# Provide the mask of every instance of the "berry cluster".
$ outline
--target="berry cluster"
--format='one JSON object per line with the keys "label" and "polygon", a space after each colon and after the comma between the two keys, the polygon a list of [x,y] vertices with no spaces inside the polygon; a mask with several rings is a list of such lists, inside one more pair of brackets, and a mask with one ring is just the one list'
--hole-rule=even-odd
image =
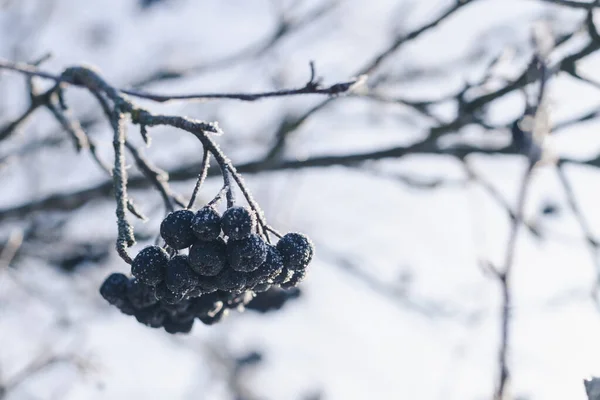
{"label": "berry cluster", "polygon": [[[215,207],[208,205],[195,212],[185,209],[172,212],[161,222],[160,233],[166,245],[166,249],[158,246],[149,246],[140,251],[131,264],[132,279],[118,273],[112,273],[104,282],[100,289],[101,295],[125,314],[134,316],[139,322],[151,327],[163,327],[169,333],[186,333],[190,331],[196,318],[208,325],[218,322],[233,308],[242,309],[258,293],[263,292],[274,286],[291,289],[304,279],[314,252],[313,244],[305,235],[298,233],[289,233],[280,238],[275,247],[267,242],[265,234],[258,231],[255,212],[245,207],[231,206],[221,216]],[[187,255],[177,253],[188,248]]]}

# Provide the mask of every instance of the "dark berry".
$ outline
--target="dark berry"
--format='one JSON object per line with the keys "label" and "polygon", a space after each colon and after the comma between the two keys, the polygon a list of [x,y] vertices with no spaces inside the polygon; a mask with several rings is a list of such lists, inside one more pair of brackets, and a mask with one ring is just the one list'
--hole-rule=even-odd
{"label": "dark berry", "polygon": [[298,298],[301,294],[300,289],[296,288],[285,290],[274,287],[265,292],[258,294],[246,305],[246,309],[248,309],[264,313],[275,310],[281,309],[286,302]]}
{"label": "dark berry", "polygon": [[162,327],[166,315],[159,305],[154,306],[145,308],[135,311],[135,318],[141,323],[150,327],[157,328]]}
{"label": "dark berry", "polygon": [[246,285],[246,279],[245,275],[229,268],[226,268],[217,275],[216,278],[217,286],[219,290],[232,292],[239,291],[243,290]]}
{"label": "dark berry", "polygon": [[214,315],[221,310],[224,305],[222,301],[217,298],[214,294],[204,295],[199,297],[192,300],[189,307],[187,311],[197,317],[203,317],[211,315]]}
{"label": "dark berry", "polygon": [[209,241],[217,239],[219,237],[221,230],[221,217],[216,209],[210,206],[205,206],[197,211],[192,220],[191,227],[194,234],[198,239],[205,241]]}
{"label": "dark berry", "polygon": [[231,309],[235,308],[239,306],[243,306],[252,300],[255,294],[251,291],[245,291],[240,293],[222,292],[224,294],[222,297],[226,307]]}
{"label": "dark berry", "polygon": [[279,274],[272,278],[272,283],[280,285],[285,283],[289,281],[292,278],[294,271],[288,269],[288,268],[284,267]]}
{"label": "dark berry", "polygon": [[220,238],[216,240],[207,242],[203,241],[198,241],[190,248],[189,255],[189,262],[193,270],[198,274],[204,276],[216,276],[225,266],[227,261],[226,248],[225,242]]}
{"label": "dark berry", "polygon": [[262,293],[268,291],[272,286],[271,284],[267,283],[260,283],[256,285],[255,285],[252,290],[256,293]]}
{"label": "dark berry", "polygon": [[131,271],[134,276],[142,282],[148,285],[155,286],[164,279],[164,272],[169,259],[167,252],[159,246],[148,246],[139,252],[132,262]]}
{"label": "dark berry", "polygon": [[306,236],[300,233],[288,233],[281,238],[277,244],[277,249],[281,255],[285,266],[292,270],[303,269],[310,263],[314,253],[314,246],[311,240]]}
{"label": "dark berry", "polygon": [[196,317],[192,313],[188,311],[184,311],[170,318],[172,319],[172,320],[177,322],[184,323],[194,319]]}
{"label": "dark berry", "polygon": [[193,212],[189,210],[177,210],[167,215],[160,225],[160,234],[167,244],[174,249],[183,249],[192,245],[195,239],[195,237],[191,228],[191,222],[194,216]]}
{"label": "dark berry", "polygon": [[258,269],[247,274],[247,284],[249,287],[253,287],[261,283],[269,281],[281,272],[283,268],[283,262],[281,257],[275,247],[267,244],[267,256],[265,262],[261,264]]}
{"label": "dark berry", "polygon": [[161,282],[156,288],[156,298],[163,303],[170,304],[175,304],[180,302],[185,298],[185,293],[171,291],[167,286],[165,282]]}
{"label": "dark berry", "polygon": [[186,312],[190,305],[190,301],[184,299],[177,303],[169,303],[162,301],[160,302],[160,306],[163,311],[169,316],[174,318],[181,314]]}
{"label": "dark berry", "polygon": [[199,276],[197,282],[197,284],[196,288],[201,290],[202,294],[207,294],[215,292],[218,288],[218,284],[217,277],[213,277]]}
{"label": "dark berry", "polygon": [[281,284],[280,287],[286,289],[295,287],[301,282],[305,279],[307,272],[305,269],[303,270],[296,270],[288,281]]}
{"label": "dark berry", "polygon": [[220,321],[225,317],[228,315],[229,311],[227,308],[223,307],[215,314],[197,318],[206,325],[212,325],[219,322]]}
{"label": "dark berry", "polygon": [[182,321],[178,319],[166,318],[163,323],[164,328],[166,332],[173,334],[178,333],[189,333],[193,327],[194,319],[190,319]]}
{"label": "dark berry", "polygon": [[128,315],[134,315],[137,310],[129,300],[128,299],[123,302],[117,305],[117,307],[123,314]]}
{"label": "dark berry", "polygon": [[158,301],[155,294],[155,288],[151,286],[145,284],[137,279],[130,279],[128,287],[127,296],[132,305],[137,309],[147,308],[157,303]]}
{"label": "dark berry", "polygon": [[254,231],[256,224],[256,216],[252,211],[244,207],[231,207],[224,212],[221,219],[221,226],[224,234],[230,238],[228,239],[239,240],[247,237]]}
{"label": "dark berry", "polygon": [[186,298],[190,299],[198,297],[204,294],[204,290],[201,288],[197,286],[194,286],[193,288],[186,292]]}
{"label": "dark berry", "polygon": [[191,269],[188,262],[188,256],[184,255],[177,255],[170,260],[166,268],[165,281],[166,284],[169,289],[174,292],[185,292],[195,285],[195,275]]}
{"label": "dark berry", "polygon": [[257,234],[252,234],[245,239],[237,240],[229,240],[227,244],[227,252],[229,264],[234,270],[242,272],[250,272],[255,270],[266,261],[268,251],[266,243]]}
{"label": "dark berry", "polygon": [[127,301],[127,295],[129,280],[124,274],[120,273],[111,273],[105,280],[102,284],[100,288],[100,293],[102,297],[112,305],[117,306]]}

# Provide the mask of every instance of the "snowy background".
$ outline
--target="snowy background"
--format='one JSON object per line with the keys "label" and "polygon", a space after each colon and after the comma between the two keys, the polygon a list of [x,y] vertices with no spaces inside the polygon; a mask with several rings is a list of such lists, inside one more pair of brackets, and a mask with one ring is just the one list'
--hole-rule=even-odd
{"label": "snowy background", "polygon": [[[113,309],[97,293],[99,285],[109,272],[129,270],[112,250],[116,232],[113,202],[107,194],[91,198],[71,211],[7,211],[52,195],[82,191],[108,181],[87,153],[78,154],[46,110],[39,110],[16,134],[0,143],[0,228],[4,243],[26,232],[45,239],[21,244],[19,255],[6,266],[0,259],[0,390],[0,398],[15,399],[445,399],[491,399],[495,385],[500,334],[500,284],[481,268],[482,260],[501,265],[511,225],[506,211],[478,181],[469,180],[462,163],[451,156],[427,154],[373,161],[358,165],[248,173],[244,177],[271,224],[281,231],[301,231],[313,238],[318,252],[300,297],[273,314],[233,313],[223,322],[210,328],[197,323],[189,336],[172,335],[145,327]],[[311,59],[327,85],[345,81],[359,72],[397,36],[429,23],[455,3],[449,0],[271,0],[170,0],[156,1],[0,0],[0,57],[17,61],[31,61],[50,51],[54,56],[42,69],[56,73],[71,65],[92,64],[114,85],[124,87],[149,80],[160,71],[182,71],[182,78],[149,83],[143,89],[164,93],[255,91],[302,86],[308,78]],[[452,98],[466,83],[480,81],[492,59],[504,55],[495,76],[510,80],[521,75],[531,54],[531,31],[539,21],[546,21],[556,37],[578,29],[587,12],[531,0],[478,0],[462,8],[431,30],[400,48],[371,74],[369,81],[380,95],[411,100],[439,100],[429,117],[406,105],[359,96],[339,97],[312,114],[292,133],[275,160],[305,160],[314,157],[362,153],[408,145],[422,139],[437,120],[450,121],[457,112]],[[582,379],[600,372],[600,309],[594,298],[598,272],[596,254],[586,242],[552,164],[536,168],[525,212],[527,222],[542,233],[537,238],[524,228],[518,240],[512,287],[514,291],[510,391],[515,399],[586,399]],[[306,96],[253,102],[220,101],[158,104],[139,102],[153,111],[219,122],[226,134],[216,138],[236,165],[263,159],[285,121],[302,115],[325,98]],[[516,90],[490,104],[485,122],[502,128],[487,130],[471,123],[443,139],[449,142],[510,144],[509,124],[523,113],[524,97]],[[553,125],[599,109],[600,89],[560,73],[547,84]],[[526,165],[524,156],[473,154],[465,162],[513,207]],[[199,163],[202,149],[191,134],[155,127],[146,155],[167,172]],[[558,129],[546,142],[550,155],[586,160],[600,153],[597,119]],[[593,236],[600,236],[600,175],[594,167],[570,165],[566,170]],[[112,158],[111,134],[91,96],[82,90],[67,90],[67,101],[78,118],[91,121],[88,131],[97,141],[106,160]],[[16,119],[29,104],[24,79],[16,73],[0,73],[0,123]],[[152,241],[163,213],[160,197],[151,190],[133,189],[132,194],[151,221],[135,223],[136,231],[147,236],[133,251]],[[56,259],[83,246],[84,254],[99,253],[66,273]],[[599,77],[597,54],[578,63],[578,72],[592,79]],[[577,51],[585,44],[585,32],[579,32],[557,53]],[[222,184],[212,177],[200,195],[208,201]],[[173,188],[187,196],[195,180],[174,179]],[[241,368],[239,359],[257,352],[261,360]],[[420,182],[442,182],[432,188],[406,183],[405,176]],[[281,32],[282,15],[289,22],[287,31]],[[556,207],[557,213],[542,213],[546,206]],[[142,143],[134,131],[131,140]]]}

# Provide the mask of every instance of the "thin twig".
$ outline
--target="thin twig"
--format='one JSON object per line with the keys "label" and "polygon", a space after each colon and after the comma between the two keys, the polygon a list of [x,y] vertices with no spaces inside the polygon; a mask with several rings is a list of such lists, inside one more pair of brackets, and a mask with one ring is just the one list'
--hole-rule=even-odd
{"label": "thin twig", "polygon": [[89,148],[88,138],[77,121],[71,119],[66,115],[66,111],[58,107],[58,104],[50,100],[46,106],[68,134],[73,141],[76,151],[79,152],[83,149]]}
{"label": "thin twig", "polygon": [[217,194],[211,201],[206,204],[209,206],[213,206],[217,204],[223,197],[226,193],[228,189],[228,187],[227,186],[223,186],[219,192]]}
{"label": "thin twig", "polygon": [[516,209],[516,218],[512,221],[510,234],[505,255],[505,259],[503,269],[495,272],[501,285],[502,295],[501,330],[501,337],[498,357],[499,369],[494,398],[496,400],[504,400],[510,372],[508,362],[508,351],[511,340],[510,336],[511,332],[511,314],[513,306],[512,293],[510,289],[510,280],[513,267],[519,228],[524,217],[524,211],[526,200],[527,191],[531,178],[534,165],[530,163],[525,171],[519,191]]}
{"label": "thin twig", "polygon": [[127,207],[127,172],[125,166],[124,144],[126,139],[124,116],[115,110],[114,114],[111,121],[114,132],[113,144],[115,156],[115,162],[113,172],[113,177],[115,196],[117,203],[116,211],[118,230],[118,236],[116,245],[116,249],[121,258],[130,264],[133,261],[127,252],[127,248],[135,245],[135,239],[132,227],[127,218],[125,211]]}
{"label": "thin twig", "polygon": [[205,149],[203,154],[203,158],[201,164],[201,168],[200,172],[188,204],[187,209],[192,209],[195,203],[197,195],[201,187],[207,176],[210,162],[210,153]]}

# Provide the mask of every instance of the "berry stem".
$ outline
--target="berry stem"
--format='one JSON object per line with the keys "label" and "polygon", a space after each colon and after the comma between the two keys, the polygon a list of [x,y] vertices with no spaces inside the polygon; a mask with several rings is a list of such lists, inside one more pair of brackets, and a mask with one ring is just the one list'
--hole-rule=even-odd
{"label": "berry stem", "polygon": [[275,235],[278,239],[280,239],[284,236],[283,235],[272,227],[268,225],[267,225],[264,227],[266,231],[271,233]]}
{"label": "berry stem", "polygon": [[227,202],[227,208],[229,208],[233,207],[235,203],[235,199],[232,187],[231,182],[229,171],[227,167],[227,165],[223,165],[221,171],[222,169],[222,173],[224,184],[224,188],[226,192]]}
{"label": "berry stem", "polygon": [[219,192],[207,205],[209,206],[213,206],[217,204],[222,198],[223,196],[226,192],[227,191],[227,187],[225,186],[223,186],[221,190]]}
{"label": "berry stem", "polygon": [[210,162],[210,154],[208,150],[204,149],[202,162],[201,166],[201,170],[199,175],[191,197],[188,204],[187,209],[192,209],[195,203],[197,195],[201,187],[207,176],[209,166]]}

